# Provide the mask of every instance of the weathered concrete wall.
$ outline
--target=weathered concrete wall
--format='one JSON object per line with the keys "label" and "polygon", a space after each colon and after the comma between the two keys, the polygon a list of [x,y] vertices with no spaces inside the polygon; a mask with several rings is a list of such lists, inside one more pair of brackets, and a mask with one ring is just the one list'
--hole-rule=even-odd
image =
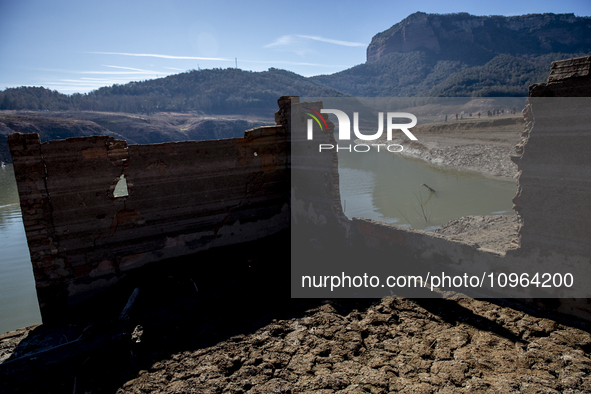
{"label": "weathered concrete wall", "polygon": [[[105,136],[77,138],[40,143],[38,134],[11,134],[8,141],[13,161],[41,311],[45,320],[59,314],[66,306],[78,303],[120,280],[127,271],[157,260],[190,254],[210,248],[250,241],[276,233],[289,227],[289,179],[287,165],[287,139],[284,124],[245,131],[245,138],[205,141],[126,146],[126,142]],[[128,197],[115,197],[113,193],[121,174],[127,179]]]}

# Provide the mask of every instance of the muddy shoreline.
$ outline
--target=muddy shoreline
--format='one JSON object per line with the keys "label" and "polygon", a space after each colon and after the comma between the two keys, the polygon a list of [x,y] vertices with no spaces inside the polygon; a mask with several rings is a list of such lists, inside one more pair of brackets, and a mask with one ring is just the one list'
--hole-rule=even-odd
{"label": "muddy shoreline", "polygon": [[477,172],[483,175],[499,179],[510,180],[515,178],[517,174],[517,167],[511,160],[511,156],[515,154],[515,147],[520,141],[524,125],[522,116],[507,115],[492,118],[472,119],[427,124],[418,126],[412,129],[413,134],[417,137],[417,141],[411,141],[404,137],[397,137],[391,141],[377,140],[375,144],[398,144],[403,146],[403,150],[399,154],[418,159],[437,165],[463,170]]}
{"label": "muddy shoreline", "polygon": [[[500,180],[515,182],[517,175],[517,165],[510,159],[515,153],[515,146],[520,142],[524,124],[522,116],[507,115],[495,117],[477,118],[420,125],[412,130],[418,141],[409,141],[406,137],[393,139],[392,141],[378,140],[375,144],[398,144],[403,146],[403,151],[399,153],[413,159],[425,161],[431,164],[463,171],[469,171]],[[519,219],[515,213],[504,215],[468,216],[449,221],[437,229],[435,233],[443,235],[451,239],[469,244],[476,248],[482,248],[502,253],[519,247],[519,239],[518,235]],[[364,143],[359,139],[356,143]]]}

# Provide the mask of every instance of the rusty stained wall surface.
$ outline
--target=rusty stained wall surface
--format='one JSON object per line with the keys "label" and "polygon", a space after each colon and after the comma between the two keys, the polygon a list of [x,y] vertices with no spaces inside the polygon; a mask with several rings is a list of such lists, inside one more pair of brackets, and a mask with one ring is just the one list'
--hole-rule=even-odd
{"label": "rusty stained wall surface", "polygon": [[[115,283],[127,271],[157,260],[190,254],[210,248],[254,240],[276,233],[289,227],[289,179],[287,167],[287,144],[285,126],[279,125],[245,131],[245,138],[126,146],[126,142],[104,136],[77,138],[41,143],[37,134],[11,134],[8,141],[13,161],[41,311],[44,319]],[[114,189],[122,173],[127,181],[128,197],[113,197]],[[280,110],[276,117],[283,118]]]}

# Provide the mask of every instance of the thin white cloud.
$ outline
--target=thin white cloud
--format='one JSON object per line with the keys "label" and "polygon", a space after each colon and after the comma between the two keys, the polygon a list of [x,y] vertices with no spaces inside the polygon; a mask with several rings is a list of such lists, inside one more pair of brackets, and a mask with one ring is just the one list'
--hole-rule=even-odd
{"label": "thin white cloud", "polygon": [[230,61],[234,59],[220,58],[199,57],[185,56],[178,56],[158,54],[145,54],[135,53],[113,52],[85,52],[93,54],[114,55],[128,56],[141,57],[151,57],[169,59],[200,60],[223,61]]}
{"label": "thin white cloud", "polygon": [[140,69],[128,67],[119,66],[109,65],[102,65],[100,66],[107,67],[121,69],[137,71],[148,71],[146,70]]}
{"label": "thin white cloud", "polygon": [[105,84],[124,83],[130,82],[128,79],[96,79],[92,79],[82,78],[80,79],[61,79],[55,80],[58,82],[44,82],[47,84],[54,84],[61,83],[59,84],[68,83],[73,84],[90,85],[105,86]]}
{"label": "thin white cloud", "polygon": [[[174,74],[171,72],[139,69],[135,68],[116,66],[104,65],[102,66],[120,69],[122,71],[76,71],[73,73],[82,74],[90,74],[119,75],[166,75],[164,76]],[[129,69],[131,71],[125,71]]]}
{"label": "thin white cloud", "polygon": [[[92,82],[97,82],[112,81],[115,79],[111,78],[97,78],[81,77],[80,80],[82,80]],[[123,78],[125,79],[120,79],[126,81],[129,79]],[[64,79],[63,79],[64,81],[66,80]]]}
{"label": "thin white cloud", "polygon": [[299,41],[297,41],[296,37],[298,36],[294,35],[285,35],[280,37],[279,37],[274,41],[264,46],[266,48],[279,47],[292,45]]}
{"label": "thin white cloud", "polygon": [[272,42],[264,46],[266,48],[273,48],[275,49],[293,52],[301,56],[308,52],[313,52],[313,50],[309,48],[310,41],[316,41],[328,43],[336,45],[351,47],[365,47],[367,44],[331,39],[318,36],[296,35],[285,35],[279,37]]}
{"label": "thin white cloud", "polygon": [[163,71],[149,70],[135,69],[126,67],[112,66],[106,66],[111,67],[133,70],[139,70],[137,71],[87,71],[82,71],[59,69],[33,68],[30,68],[33,70],[47,72],[55,72],[75,74],[94,74],[101,75],[99,74],[110,75],[157,75],[155,74],[169,75],[173,73],[161,72]]}
{"label": "thin white cloud", "polygon": [[149,75],[156,74],[159,72],[155,71],[74,71],[74,73],[81,74],[94,74],[115,75]]}
{"label": "thin white cloud", "polygon": [[103,70],[75,70],[40,68],[30,68],[31,70],[54,73],[60,73],[64,77],[45,81],[39,85],[46,86],[61,92],[87,92],[98,88],[115,84],[124,84],[135,81],[165,77],[185,70],[163,67],[174,71],[158,69],[158,70],[151,69],[149,70],[137,68],[105,64],[99,65],[106,68]]}
{"label": "thin white cloud", "polygon": [[[101,87],[117,84],[125,84],[131,82],[130,78],[139,81],[139,77],[149,79],[165,76],[172,74],[171,72],[153,71],[130,68],[131,67],[111,66],[105,65],[105,67],[110,67],[123,70],[119,71],[68,71],[72,74],[79,75],[97,74],[97,77],[88,77],[82,76],[79,78],[62,78],[51,81],[44,82],[43,85],[62,92],[83,92],[97,89]],[[124,71],[129,69],[139,71]]]}
{"label": "thin white cloud", "polygon": [[286,35],[279,37],[274,41],[264,46],[266,48],[270,48],[278,50],[292,52],[302,56],[309,52],[313,52],[308,46],[306,40],[296,35]]}
{"label": "thin white cloud", "polygon": [[302,66],[325,67],[331,68],[332,67],[350,67],[350,65],[341,65],[323,64],[313,63],[288,61],[276,60],[265,61],[261,60],[240,60],[239,58],[239,62],[253,63],[266,64],[272,64],[270,65],[276,64],[297,65]]}
{"label": "thin white cloud", "polygon": [[363,47],[367,46],[367,44],[354,42],[345,41],[330,39],[319,36],[318,36],[297,35],[298,37],[319,41],[334,44],[343,46],[356,47]]}

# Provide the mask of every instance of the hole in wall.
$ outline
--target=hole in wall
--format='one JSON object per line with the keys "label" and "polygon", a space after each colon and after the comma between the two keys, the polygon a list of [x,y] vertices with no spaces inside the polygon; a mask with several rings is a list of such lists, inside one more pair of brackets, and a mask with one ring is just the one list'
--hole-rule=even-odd
{"label": "hole in wall", "polygon": [[[470,216],[488,216],[481,221],[475,222],[463,220],[464,224],[486,228],[494,222],[499,224],[508,221],[507,226],[513,226],[512,222],[514,214],[512,199],[515,195],[517,187],[514,179],[495,179],[478,174],[451,168],[433,166],[418,160],[414,160],[387,152],[384,156],[380,153],[351,153],[347,152],[339,152],[340,191],[342,204],[345,215],[349,217],[361,217],[406,227],[429,231],[434,231],[453,220]],[[501,216],[512,216],[504,220]]]}
{"label": "hole in wall", "polygon": [[127,181],[125,177],[126,176],[122,174],[119,179],[116,185],[113,193],[113,197],[117,198],[124,197],[128,196],[128,192]]}
{"label": "hole in wall", "polygon": [[499,215],[514,215],[512,199],[515,195],[517,187],[514,179],[497,179],[466,171],[451,168],[434,166],[421,161],[389,153],[353,153],[347,152],[338,152],[339,160],[339,184],[342,208],[347,217],[360,217],[422,230],[433,231],[447,222],[462,217],[476,215],[484,216]]}

